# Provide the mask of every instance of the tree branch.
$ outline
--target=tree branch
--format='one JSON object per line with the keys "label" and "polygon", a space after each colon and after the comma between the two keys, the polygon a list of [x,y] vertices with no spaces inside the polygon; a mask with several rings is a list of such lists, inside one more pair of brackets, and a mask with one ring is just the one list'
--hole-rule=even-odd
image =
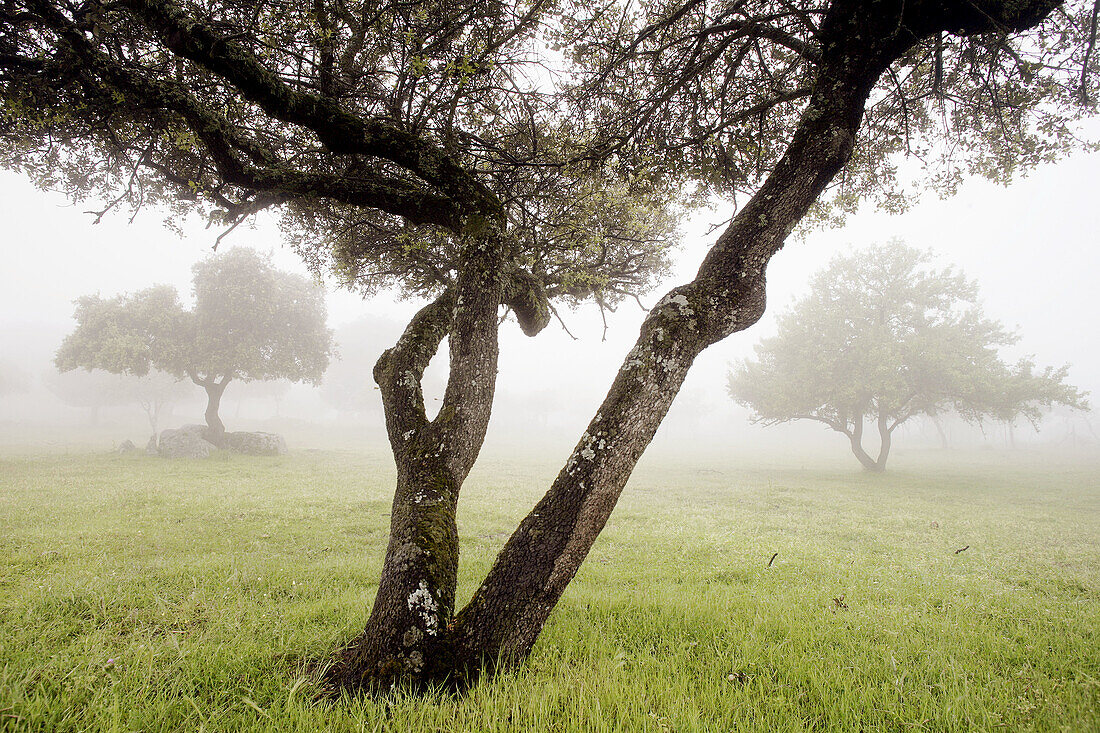
{"label": "tree branch", "polygon": [[199,64],[227,82],[248,101],[254,103],[273,118],[310,129],[331,152],[371,155],[389,160],[416,174],[442,192],[466,215],[476,214],[496,219],[504,216],[500,204],[493,193],[433,143],[379,120],[365,120],[343,108],[334,100],[294,90],[282,82],[248,50],[192,17],[178,6],[164,0],[122,0],[173,52]]}

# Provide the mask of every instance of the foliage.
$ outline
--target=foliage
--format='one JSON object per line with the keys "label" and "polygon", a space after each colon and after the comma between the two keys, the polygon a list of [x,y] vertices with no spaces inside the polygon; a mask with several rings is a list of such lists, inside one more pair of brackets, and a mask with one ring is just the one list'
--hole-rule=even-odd
{"label": "foliage", "polygon": [[[751,197],[787,151],[811,95],[822,54],[823,19],[834,3],[753,1],[717,4],[658,0],[634,4],[566,2],[554,39],[577,67],[578,84],[570,98],[575,119],[592,121],[591,149],[627,168],[665,167],[713,192]],[[904,207],[925,187],[948,194],[969,174],[1005,182],[1018,172],[1057,158],[1081,144],[1075,122],[1096,100],[1088,85],[1098,69],[1093,2],[1072,2],[1061,7],[1041,25],[1020,34],[1004,29],[974,34],[961,27],[920,39],[882,74],[871,93],[852,159],[818,209],[817,215],[844,214],[868,198],[893,211]],[[902,157],[920,170],[915,182],[897,172]]]}
{"label": "foliage", "polygon": [[237,248],[208,258],[194,265],[194,307],[184,311],[174,287],[156,286],[134,294],[105,299],[98,296],[85,296],[76,301],[77,328],[63,341],[55,360],[60,371],[81,367],[143,377],[152,367],[199,382],[219,379],[259,380],[286,379],[319,383],[332,351],[331,331],[325,327],[326,314],[323,290],[298,275],[277,271],[263,256],[244,248]]}
{"label": "foliage", "polygon": [[31,378],[30,374],[13,362],[5,359],[0,359],[0,397],[25,392],[31,388]]}
{"label": "foliage", "polygon": [[0,164],[26,172],[43,187],[63,189],[76,199],[95,195],[114,205],[164,205],[179,215],[192,210],[229,229],[265,207],[280,210],[289,239],[317,270],[335,270],[346,285],[368,291],[395,286],[413,294],[435,294],[452,283],[462,265],[457,238],[488,218],[507,223],[512,235],[512,264],[575,296],[598,294],[610,302],[650,285],[666,265],[679,208],[673,181],[657,173],[620,175],[567,162],[561,153],[572,133],[561,121],[561,105],[543,79],[545,57],[538,36],[553,2],[427,1],[397,6],[377,3],[293,5],[222,0],[213,6],[190,0],[178,3],[156,0],[75,8],[43,0],[11,0],[0,7],[0,120]]}
{"label": "foliage", "polygon": [[78,325],[75,331],[65,338],[56,354],[55,363],[59,371],[66,372],[78,368],[103,370],[115,374],[125,374],[138,377],[145,376],[154,368],[184,376],[177,364],[189,350],[190,342],[183,336],[190,327],[174,287],[160,285],[131,294],[106,299],[94,294],[77,298],[74,318]]}
{"label": "foliage", "polygon": [[778,319],[778,334],[758,344],[756,361],[746,361],[729,376],[728,390],[733,398],[753,411],[754,421],[772,425],[798,419],[816,420],[850,437],[856,450],[865,417],[879,424],[881,439],[912,417],[954,410],[971,423],[990,417],[1010,423],[1021,417],[1036,423],[1043,409],[1058,404],[1086,409],[1085,395],[1065,382],[1068,366],[1037,371],[1031,357],[1009,366],[1000,357],[998,348],[1015,343],[1018,337],[984,315],[978,303],[978,286],[952,267],[933,269],[931,255],[895,241],[837,258],[811,281],[809,294]]}
{"label": "foliage", "polygon": [[194,265],[194,304],[187,334],[188,350],[176,353],[174,371],[247,381],[283,379],[319,384],[333,350],[332,331],[326,327],[327,314],[323,288],[299,275],[279,271],[265,258],[251,250],[238,247],[223,254],[212,256]]}
{"label": "foliage", "polygon": [[[393,464],[385,453],[325,452],[262,459],[236,456],[184,465],[155,459],[79,454],[0,459],[5,501],[0,504],[0,562],[6,587],[0,603],[0,702],[8,728],[57,731],[122,730],[298,731],[339,730],[507,732],[859,730],[1095,730],[1100,724],[1100,569],[1097,565],[1097,463],[984,454],[947,463],[927,456],[877,480],[752,454],[703,464],[646,462],[548,628],[524,672],[487,679],[465,695],[354,697],[319,703],[309,660],[326,653],[335,638],[356,631],[343,610],[364,600],[385,546]],[[462,520],[464,577],[483,575],[500,540],[556,466],[511,455],[491,463],[471,479]]]}

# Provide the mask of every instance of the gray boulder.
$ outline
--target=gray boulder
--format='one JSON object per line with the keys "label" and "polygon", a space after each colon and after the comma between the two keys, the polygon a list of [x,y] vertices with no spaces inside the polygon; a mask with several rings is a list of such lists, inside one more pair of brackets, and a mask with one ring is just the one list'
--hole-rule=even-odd
{"label": "gray boulder", "polygon": [[157,440],[157,435],[153,434],[147,443],[145,450],[146,455],[151,456],[159,455]]}
{"label": "gray boulder", "polygon": [[280,435],[274,433],[260,432],[227,432],[222,437],[223,446],[234,452],[248,455],[265,456],[272,456],[283,455],[287,453],[287,448],[284,438]]}
{"label": "gray boulder", "polygon": [[121,443],[117,449],[117,454],[123,455],[138,452],[139,450],[132,441],[127,439]]}
{"label": "gray boulder", "polygon": [[172,458],[207,458],[218,448],[205,438],[207,427],[200,425],[187,425],[177,429],[164,430],[160,435],[158,446],[158,451],[161,456]]}

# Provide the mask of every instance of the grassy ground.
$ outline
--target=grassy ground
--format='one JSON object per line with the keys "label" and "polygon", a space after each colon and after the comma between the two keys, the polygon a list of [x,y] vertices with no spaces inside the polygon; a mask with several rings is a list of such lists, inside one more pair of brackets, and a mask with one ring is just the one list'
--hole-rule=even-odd
{"label": "grassy ground", "polygon": [[[308,664],[357,631],[369,608],[384,545],[392,470],[385,455],[306,451],[276,459],[222,457],[194,463],[91,454],[0,459],[0,730],[709,731],[748,730],[1100,730],[1100,463],[1042,462],[989,455],[979,461],[911,459],[884,476],[865,476],[844,463],[827,470],[650,461],[638,470],[606,531],[552,619],[529,664],[519,672],[483,682],[464,698],[316,701]],[[464,592],[468,594],[505,538],[554,473],[553,464],[490,458],[468,480],[461,517]]]}

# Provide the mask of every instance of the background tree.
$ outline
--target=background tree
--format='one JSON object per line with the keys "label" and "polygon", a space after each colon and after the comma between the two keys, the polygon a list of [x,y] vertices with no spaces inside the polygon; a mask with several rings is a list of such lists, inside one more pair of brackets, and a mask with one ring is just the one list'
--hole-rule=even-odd
{"label": "background tree", "polygon": [[62,342],[55,361],[61,372],[79,367],[143,377],[153,368],[188,378],[207,392],[206,420],[215,443],[225,428],[218,414],[221,398],[229,382],[235,379],[244,381],[285,379],[318,384],[332,354],[332,332],[327,328],[323,289],[300,276],[276,270],[267,259],[249,249],[237,248],[212,256],[194,265],[194,307],[184,310],[173,287],[157,286],[131,295],[105,299],[89,295],[78,300],[76,311],[77,328]]}
{"label": "background tree", "polygon": [[[896,427],[919,415],[937,416],[952,409],[970,423],[989,417],[1012,425],[1021,417],[1037,426],[1043,410],[1059,404],[1086,410],[1084,395],[1066,382],[1068,366],[1037,371],[1031,357],[1008,366],[999,355],[998,348],[1015,343],[1019,338],[983,315],[977,300],[977,285],[952,268],[932,269],[930,255],[896,241],[837,258],[811,281],[809,294],[778,319],[778,334],[756,346],[757,360],[747,361],[729,375],[728,392],[738,402],[753,411],[753,420],[768,426],[802,419],[818,421],[847,436],[856,459],[868,470],[884,471]],[[879,446],[878,458],[872,458],[863,445],[864,424],[868,419],[878,428]]]}
{"label": "background tree", "polygon": [[14,363],[6,359],[0,361],[0,398],[8,395],[22,393],[28,391],[31,386],[31,377],[29,373]]}
{"label": "background tree", "polygon": [[[829,200],[843,208],[870,194],[893,203],[894,153],[951,150],[980,173],[999,178],[1070,149],[1077,101],[1092,102],[1086,83],[1095,66],[1093,9],[1082,0],[1062,12],[1058,0],[830,0],[802,2],[503,2],[497,0],[288,4],[139,0],[74,5],[57,0],[0,0],[0,162],[79,197],[197,208],[230,227],[260,208],[280,207],[291,239],[315,267],[332,267],[356,287],[395,286],[429,301],[375,367],[397,470],[390,540],[370,618],[330,671],[330,679],[346,688],[389,687],[394,681],[473,680],[484,667],[525,659],[553,607],[589,551],[699,352],[761,317],[766,263],[835,179],[843,186]],[[665,265],[680,198],[715,190],[750,196],[705,258],[695,278],[669,292],[651,311],[606,398],[546,495],[518,527],[466,608],[456,613],[458,538],[455,513],[460,489],[482,446],[494,396],[500,307],[509,307],[530,335],[551,318],[551,298],[609,301],[650,285]],[[437,417],[428,421],[419,379],[445,337],[450,351],[448,384]],[[557,89],[542,71],[570,63]],[[551,30],[566,54],[542,44]]]}
{"label": "background tree", "polygon": [[47,390],[68,406],[87,411],[88,426],[99,426],[101,413],[104,408],[132,405],[139,401],[140,387],[134,378],[124,375],[111,373],[100,369],[92,369],[86,371],[63,373],[50,370],[42,374],[42,381]]}
{"label": "background tree", "polygon": [[153,436],[157,436],[164,417],[170,417],[174,405],[192,394],[193,388],[186,382],[166,372],[153,370],[143,376],[123,376],[130,384],[135,401],[139,404],[145,413]]}

